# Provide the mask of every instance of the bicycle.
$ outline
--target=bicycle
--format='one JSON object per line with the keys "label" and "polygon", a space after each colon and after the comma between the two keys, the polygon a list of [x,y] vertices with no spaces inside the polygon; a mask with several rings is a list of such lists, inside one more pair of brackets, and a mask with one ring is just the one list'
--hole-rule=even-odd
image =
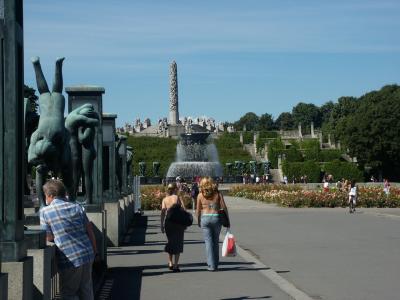
{"label": "bicycle", "polygon": [[356,209],[355,210],[356,205],[356,201],[355,196],[349,196],[349,213],[355,213]]}

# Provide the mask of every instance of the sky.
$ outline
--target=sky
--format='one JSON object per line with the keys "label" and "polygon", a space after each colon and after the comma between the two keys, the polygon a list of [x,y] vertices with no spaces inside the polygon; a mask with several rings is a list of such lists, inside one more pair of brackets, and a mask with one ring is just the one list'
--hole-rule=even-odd
{"label": "sky", "polygon": [[57,57],[66,56],[63,69],[64,87],[80,84],[104,86],[103,112],[118,114],[117,126],[139,119],[150,118],[154,124],[160,118],[169,116],[169,66],[174,59],[178,65],[179,116],[207,116],[219,121],[235,122],[248,111],[258,114],[270,113],[275,120],[282,112],[290,112],[298,102],[312,103],[318,106],[343,96],[359,96],[388,84],[400,84],[400,1],[396,0],[221,0],[126,1],[84,0],[36,0],[24,2],[24,69],[25,84],[37,88],[30,58],[39,55],[44,73],[50,87],[54,76],[54,64]]}

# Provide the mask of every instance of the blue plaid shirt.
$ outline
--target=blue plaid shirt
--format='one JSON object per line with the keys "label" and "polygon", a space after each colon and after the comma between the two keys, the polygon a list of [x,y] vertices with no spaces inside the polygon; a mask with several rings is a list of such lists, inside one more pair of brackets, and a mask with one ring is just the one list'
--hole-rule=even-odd
{"label": "blue plaid shirt", "polygon": [[60,269],[64,269],[81,266],[94,260],[94,251],[86,229],[87,224],[89,221],[82,207],[78,204],[62,200],[63,199],[54,199],[48,206],[44,207],[40,210],[40,220],[41,228],[54,236],[54,242],[58,249],[58,266]]}

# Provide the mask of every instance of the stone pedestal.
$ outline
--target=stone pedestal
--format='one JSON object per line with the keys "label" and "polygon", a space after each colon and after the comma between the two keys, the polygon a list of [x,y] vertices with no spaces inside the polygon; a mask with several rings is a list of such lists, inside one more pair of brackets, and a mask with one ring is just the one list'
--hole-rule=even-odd
{"label": "stone pedestal", "polygon": [[115,114],[109,114],[103,113],[102,117],[103,121],[102,127],[103,135],[103,156],[102,160],[103,164],[103,197],[104,201],[111,202],[115,201],[117,199],[116,192],[117,187],[116,182],[116,163],[115,124],[115,120],[118,116]]}
{"label": "stone pedestal", "polygon": [[34,287],[33,294],[33,299],[51,299],[51,266],[52,260],[55,254],[55,246],[47,246],[42,249],[28,249],[28,255],[33,257],[33,283]]}
{"label": "stone pedestal", "polygon": [[185,133],[185,127],[181,124],[169,124],[167,130],[169,138],[170,137],[179,137],[180,135]]}
{"label": "stone pedestal", "polygon": [[19,300],[32,300],[33,283],[33,258],[28,256],[17,262],[2,262],[2,272],[7,273],[8,275],[8,299]]}
{"label": "stone pedestal", "polygon": [[86,211],[86,212],[88,219],[92,222],[93,226],[93,228],[96,240],[98,253],[101,259],[105,264],[106,266],[107,260],[107,249],[106,240],[107,232],[106,228],[107,224],[107,211],[103,210],[95,212],[96,211],[90,211],[92,212]]}
{"label": "stone pedestal", "polygon": [[8,274],[4,274],[0,273],[0,300],[7,300],[8,298]]}
{"label": "stone pedestal", "polygon": [[104,207],[107,213],[106,236],[106,245],[115,247],[120,245],[120,234],[121,228],[120,224],[121,212],[120,202],[118,201],[116,202],[112,202],[106,203],[105,202]]}
{"label": "stone pedestal", "polygon": [[126,230],[127,214],[127,204],[124,197],[119,200],[120,210],[120,238],[121,240]]}

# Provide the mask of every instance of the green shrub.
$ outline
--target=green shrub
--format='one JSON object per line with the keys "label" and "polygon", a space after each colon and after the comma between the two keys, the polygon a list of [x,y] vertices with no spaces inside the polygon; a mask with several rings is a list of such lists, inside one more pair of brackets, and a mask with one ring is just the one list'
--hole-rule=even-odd
{"label": "green shrub", "polygon": [[175,160],[176,152],[176,146],[179,141],[171,138],[151,137],[140,137],[128,136],[128,145],[132,146],[134,154],[133,157],[132,170],[133,168],[133,174],[139,175],[139,168],[138,163],[142,161],[146,163],[146,176],[153,176],[152,164],[156,161],[160,162],[159,176],[163,177],[165,176],[171,163]]}
{"label": "green shrub", "polygon": [[328,150],[324,150],[320,151],[320,157],[319,161],[324,162],[328,162],[336,160],[340,160],[343,153],[341,150],[333,149],[326,149]]}
{"label": "green shrub", "polygon": [[243,147],[240,142],[239,133],[224,133],[218,138],[214,140],[218,153],[220,162],[224,169],[224,173],[227,174],[226,163],[233,163],[236,161],[240,161],[247,162],[252,159],[250,155],[247,151],[243,149]]}
{"label": "green shrub", "polygon": [[284,174],[288,177],[289,181],[292,181],[293,177],[296,181],[299,181],[302,176],[306,175],[308,179],[308,182],[320,182],[320,178],[321,170],[319,164],[314,161],[298,162],[292,162],[284,161],[282,166],[282,170]]}
{"label": "green shrub", "polygon": [[325,173],[333,175],[333,176],[335,180],[339,180],[343,178],[348,179],[353,179],[359,182],[364,180],[362,171],[358,169],[356,165],[352,163],[346,162],[342,162],[338,160],[333,161],[325,163],[323,166]]}
{"label": "green shrub", "polygon": [[271,163],[273,169],[274,167],[274,169],[278,168],[278,157],[283,151],[285,147],[283,143],[280,138],[277,138],[269,143],[268,146],[268,157]]}

